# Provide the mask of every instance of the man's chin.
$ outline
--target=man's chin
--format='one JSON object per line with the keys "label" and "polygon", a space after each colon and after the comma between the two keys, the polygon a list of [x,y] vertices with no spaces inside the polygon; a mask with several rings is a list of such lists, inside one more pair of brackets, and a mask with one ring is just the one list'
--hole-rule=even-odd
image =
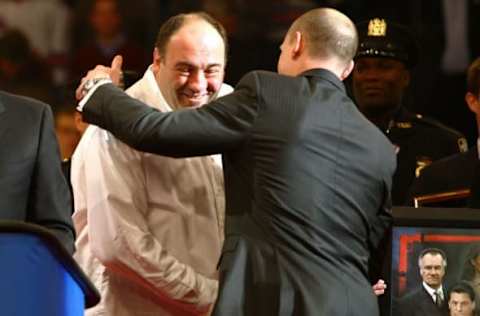
{"label": "man's chin", "polygon": [[181,103],[183,108],[196,108],[200,107],[205,104],[209,102],[209,99],[207,98],[204,98],[200,99],[186,99]]}

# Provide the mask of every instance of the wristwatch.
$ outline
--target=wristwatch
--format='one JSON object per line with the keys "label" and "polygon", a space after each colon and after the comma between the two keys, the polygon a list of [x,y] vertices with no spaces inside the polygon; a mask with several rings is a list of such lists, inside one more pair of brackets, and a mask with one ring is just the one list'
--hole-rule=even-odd
{"label": "wristwatch", "polygon": [[88,92],[90,90],[99,82],[105,80],[109,80],[108,76],[103,78],[96,78],[90,79],[85,82],[83,86],[82,91],[83,96],[85,96]]}

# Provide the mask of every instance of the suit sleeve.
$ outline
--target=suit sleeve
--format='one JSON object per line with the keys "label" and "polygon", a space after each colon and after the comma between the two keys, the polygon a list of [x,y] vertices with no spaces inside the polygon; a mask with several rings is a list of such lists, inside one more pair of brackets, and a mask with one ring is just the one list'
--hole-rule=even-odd
{"label": "suit sleeve", "polygon": [[396,167],[396,157],[392,150],[388,159],[381,160],[384,161],[385,165],[383,181],[383,196],[381,205],[374,222],[373,223],[371,229],[370,240],[369,240],[371,247],[375,248],[378,247],[380,242],[385,239],[385,233],[390,227],[392,223],[392,195],[391,197],[392,183],[393,175],[395,171]]}
{"label": "suit sleeve", "polygon": [[209,155],[228,151],[241,145],[248,137],[256,116],[258,101],[257,93],[258,89],[257,85],[258,81],[256,73],[252,72],[244,77],[240,82],[233,93],[218,99],[198,109],[190,110],[182,110],[165,113],[160,112],[128,96],[119,89],[110,84],[101,85],[90,98],[83,109],[84,119],[111,132],[118,138],[137,150],[175,157]]}
{"label": "suit sleeve", "polygon": [[396,167],[394,155],[392,153],[392,158],[386,169],[382,187],[383,185],[383,194],[382,203],[371,225],[369,239],[370,256],[369,265],[369,273],[370,281],[374,283],[380,278],[384,278],[384,272],[383,270],[387,256],[388,246],[390,242],[390,232],[392,221],[392,201],[391,197],[392,181],[393,174]]}
{"label": "suit sleeve", "polygon": [[166,300],[170,304],[177,304],[182,308],[189,310],[204,311],[215,301],[218,287],[217,281],[197,273],[193,268],[181,262],[171,254],[152,233],[147,222],[149,208],[145,178],[141,155],[112,137],[106,140],[106,132],[98,130],[87,147],[85,156],[86,196],[90,246],[94,255],[110,272],[119,274],[153,294],[160,304]]}
{"label": "suit sleeve", "polygon": [[38,154],[33,175],[28,208],[29,212],[27,221],[43,226],[51,230],[70,253],[74,252],[74,244],[75,234],[71,217],[72,210],[71,197],[68,185],[62,172],[58,145],[54,131],[53,122],[53,116],[50,109],[47,105],[42,114],[42,120],[39,137]]}

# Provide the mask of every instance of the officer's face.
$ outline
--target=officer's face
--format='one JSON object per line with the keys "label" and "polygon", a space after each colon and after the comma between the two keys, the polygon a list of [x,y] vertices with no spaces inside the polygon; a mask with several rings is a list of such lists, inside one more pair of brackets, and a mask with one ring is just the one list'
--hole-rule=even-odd
{"label": "officer's face", "polygon": [[362,57],[357,60],[353,72],[352,78],[354,98],[362,111],[383,111],[396,108],[401,102],[404,91],[409,83],[409,72],[401,61],[386,58],[366,57]]}
{"label": "officer's face", "polygon": [[445,273],[445,266],[443,258],[440,254],[432,254],[428,253],[419,261],[420,267],[420,272],[422,279],[426,284],[435,289],[439,288],[441,286]]}
{"label": "officer's face", "polygon": [[451,316],[472,316],[475,309],[475,303],[471,299],[468,294],[464,293],[460,293],[452,292],[450,296],[450,299],[448,303]]}

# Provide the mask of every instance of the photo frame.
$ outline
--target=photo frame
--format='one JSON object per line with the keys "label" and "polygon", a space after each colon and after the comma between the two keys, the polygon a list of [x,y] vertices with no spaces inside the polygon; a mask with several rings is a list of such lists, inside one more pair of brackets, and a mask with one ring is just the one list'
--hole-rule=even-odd
{"label": "photo frame", "polygon": [[421,251],[426,248],[437,248],[445,252],[447,259],[447,266],[444,282],[447,287],[461,280],[467,256],[471,248],[480,244],[480,210],[464,208],[445,208],[423,207],[418,208],[408,207],[397,207],[392,210],[394,219],[392,229],[389,233],[385,246],[385,257],[382,263],[382,277],[386,279],[388,286],[388,290],[384,296],[380,298],[381,306],[381,316],[396,316],[401,315],[399,300],[405,295],[421,284],[421,278],[418,265],[418,257]]}

